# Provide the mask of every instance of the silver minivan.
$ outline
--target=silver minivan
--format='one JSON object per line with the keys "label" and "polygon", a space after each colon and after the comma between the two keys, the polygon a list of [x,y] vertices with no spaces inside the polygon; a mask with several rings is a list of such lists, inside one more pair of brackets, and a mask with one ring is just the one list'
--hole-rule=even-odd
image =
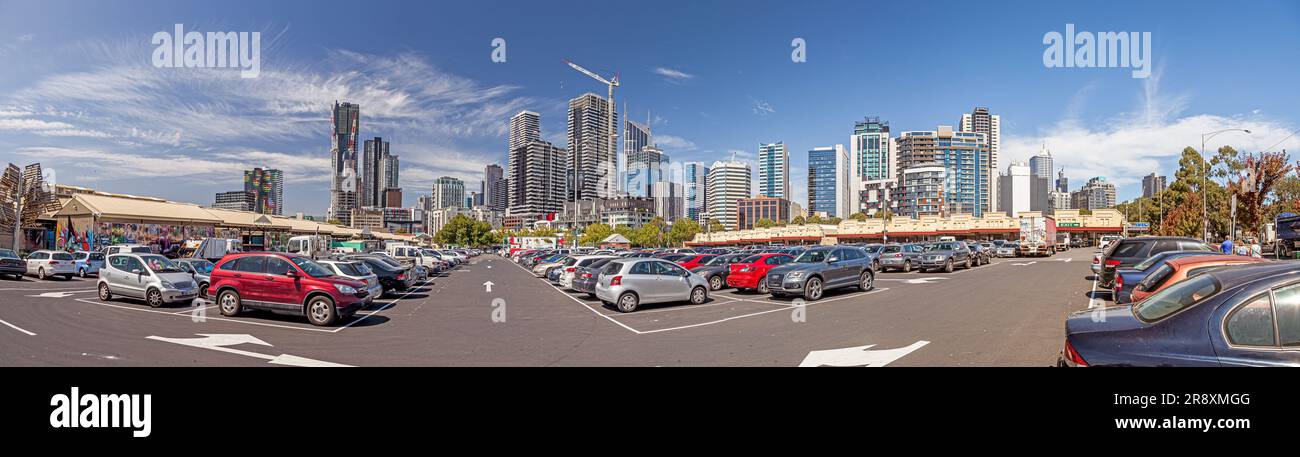
{"label": "silver minivan", "polygon": [[611,260],[602,270],[596,285],[596,296],[607,305],[613,305],[621,312],[634,312],[642,303],[653,303],[687,301],[693,304],[702,304],[707,301],[709,285],[705,279],[672,262],[659,259],[638,259]]}
{"label": "silver minivan", "polygon": [[100,300],[107,301],[118,295],[131,298],[144,299],[149,306],[156,308],[168,303],[187,302],[197,297],[199,293],[196,283],[190,273],[163,256],[154,254],[112,254],[107,257],[106,266],[100,271],[97,288]]}

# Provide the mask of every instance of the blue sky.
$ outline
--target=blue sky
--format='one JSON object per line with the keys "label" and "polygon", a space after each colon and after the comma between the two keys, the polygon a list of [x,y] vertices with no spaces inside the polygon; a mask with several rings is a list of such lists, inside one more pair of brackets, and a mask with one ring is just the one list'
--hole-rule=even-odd
{"label": "blue sky", "polygon": [[[619,73],[623,85],[615,95],[640,120],[653,113],[655,138],[674,160],[714,160],[731,154],[750,160],[761,142],[785,141],[791,148],[795,200],[805,201],[806,152],[813,147],[847,143],[854,121],[870,114],[888,120],[895,132],[953,125],[976,105],[1003,116],[1003,163],[1031,156],[1045,142],[1076,187],[1089,177],[1104,176],[1119,185],[1121,199],[1139,194],[1142,174],[1171,172],[1182,146],[1199,146],[1200,132],[1227,127],[1250,128],[1255,134],[1223,134],[1213,142],[1252,151],[1270,147],[1300,150],[1300,135],[1283,140],[1300,125],[1295,79],[1300,66],[1300,9],[1295,2],[1087,2],[740,2],[301,2],[0,1],[0,155],[0,160],[22,164],[40,161],[64,183],[206,204],[215,192],[239,189],[245,167],[270,166],[286,170],[286,210],[322,215],[328,203],[328,106],[337,98],[362,105],[361,137],[384,136],[403,161],[403,186],[409,204],[442,174],[478,182],[484,164],[505,162],[507,118],[523,108],[541,112],[544,137],[563,145],[565,102],[587,90],[603,94],[604,87],[563,65],[565,57],[600,73]],[[155,68],[150,62],[152,35],[180,23],[189,31],[261,31],[261,77],[243,80],[234,70]],[[1153,77],[1137,80],[1122,68],[1044,68],[1044,33],[1064,32],[1067,22],[1084,32],[1133,31],[1152,33]],[[792,63],[790,42],[797,37],[807,42],[807,62]],[[507,62],[492,63],[490,41],[506,38]]]}

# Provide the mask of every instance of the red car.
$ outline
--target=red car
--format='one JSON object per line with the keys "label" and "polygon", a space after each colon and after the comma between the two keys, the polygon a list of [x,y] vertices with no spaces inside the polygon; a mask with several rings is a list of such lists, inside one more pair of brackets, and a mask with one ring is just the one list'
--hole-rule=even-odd
{"label": "red car", "polygon": [[702,265],[707,263],[717,255],[697,254],[692,254],[678,260],[674,261],[688,270],[691,270]]}
{"label": "red car", "polygon": [[222,316],[235,316],[245,309],[259,309],[279,313],[305,316],[311,324],[319,326],[333,325],[340,317],[349,316],[370,303],[373,299],[368,293],[364,282],[333,275],[332,271],[304,256],[284,253],[253,252],[227,255],[221,259],[211,273],[208,294],[215,297]]}
{"label": "red car", "polygon": [[794,260],[793,256],[787,254],[771,253],[755,255],[745,259],[739,263],[731,264],[729,273],[726,279],[726,284],[739,290],[747,290],[752,289],[761,294],[765,294],[769,292],[767,283],[764,279],[768,271],[774,267],[779,266]]}

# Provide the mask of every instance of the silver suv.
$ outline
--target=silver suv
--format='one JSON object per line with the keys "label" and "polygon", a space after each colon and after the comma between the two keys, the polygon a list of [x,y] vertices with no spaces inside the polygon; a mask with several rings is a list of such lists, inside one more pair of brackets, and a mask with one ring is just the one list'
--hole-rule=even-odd
{"label": "silver suv", "polygon": [[184,269],[163,256],[154,254],[113,254],[108,256],[105,268],[100,271],[97,288],[100,300],[109,301],[116,295],[145,300],[149,306],[156,308],[169,303],[190,301],[198,296],[199,291],[193,277]]}
{"label": "silver suv", "polygon": [[693,304],[702,304],[707,301],[709,285],[704,278],[687,270],[679,265],[665,260],[649,258],[645,259],[623,259],[611,261],[602,269],[595,288],[596,296],[606,305],[615,305],[618,311],[626,313],[635,311],[642,303],[653,303],[687,301]]}

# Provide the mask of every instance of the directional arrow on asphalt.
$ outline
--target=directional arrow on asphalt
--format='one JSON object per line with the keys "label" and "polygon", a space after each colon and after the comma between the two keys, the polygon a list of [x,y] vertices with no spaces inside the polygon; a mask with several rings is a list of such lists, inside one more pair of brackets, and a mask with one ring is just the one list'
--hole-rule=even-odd
{"label": "directional arrow on asphalt", "polygon": [[346,365],[316,360],[285,354],[275,356],[225,347],[243,344],[253,344],[271,347],[272,345],[251,335],[245,334],[197,334],[200,338],[169,338],[150,335],[147,339],[206,349],[267,360],[272,364],[309,367],[348,367]]}
{"label": "directional arrow on asphalt", "polygon": [[1032,262],[1024,263],[1014,263],[1011,265],[1020,266],[1027,266],[1032,265],[1037,263],[1037,261],[1030,261]]}
{"label": "directional arrow on asphalt", "polygon": [[876,345],[869,345],[829,350],[811,351],[799,365],[801,367],[816,367],[820,366],[843,367],[882,367],[928,344],[928,341],[918,341],[906,347],[883,350],[868,350]]}
{"label": "directional arrow on asphalt", "polygon": [[96,290],[85,290],[83,291],[59,292],[50,292],[44,293],[37,295],[30,295],[27,297],[50,298],[64,298],[72,295],[76,293],[94,292]]}
{"label": "directional arrow on asphalt", "polygon": [[486,281],[488,282],[483,283],[486,292],[490,292],[492,291],[492,287],[494,283],[490,281]]}

